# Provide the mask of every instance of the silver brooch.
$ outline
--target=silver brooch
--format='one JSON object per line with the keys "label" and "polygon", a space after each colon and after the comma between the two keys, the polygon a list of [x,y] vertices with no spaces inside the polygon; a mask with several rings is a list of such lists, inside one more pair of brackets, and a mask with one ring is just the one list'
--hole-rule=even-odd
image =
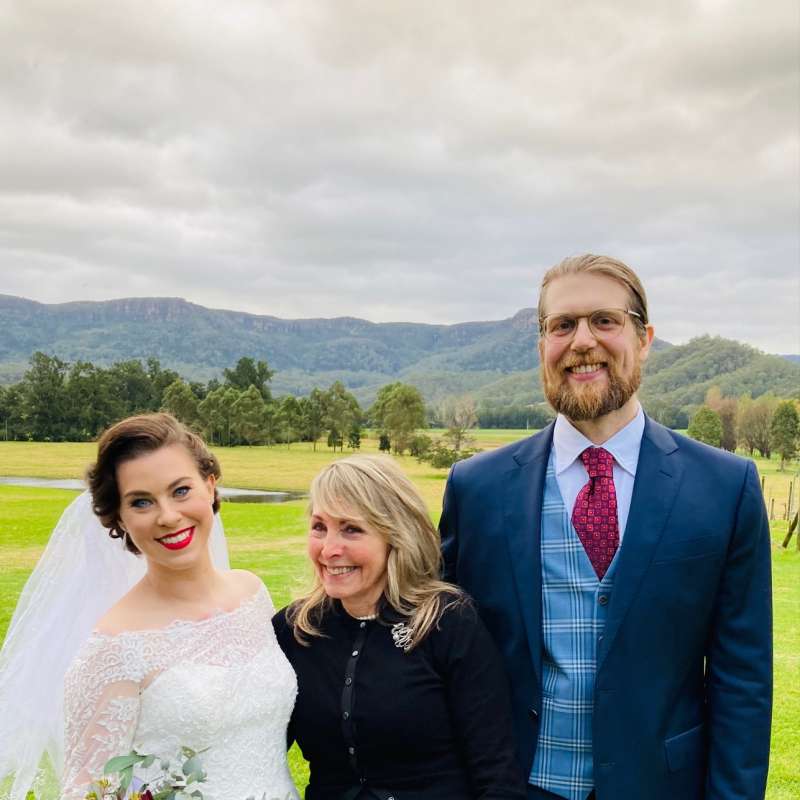
{"label": "silver brooch", "polygon": [[414,630],[404,623],[400,622],[392,625],[391,632],[395,646],[401,649],[407,653],[411,648],[413,641]]}

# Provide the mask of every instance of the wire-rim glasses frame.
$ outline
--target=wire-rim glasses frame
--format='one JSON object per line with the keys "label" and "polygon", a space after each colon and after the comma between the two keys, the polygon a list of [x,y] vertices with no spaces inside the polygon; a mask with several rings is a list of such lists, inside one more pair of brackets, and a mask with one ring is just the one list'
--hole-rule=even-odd
{"label": "wire-rim glasses frame", "polygon": [[581,319],[585,319],[592,335],[599,340],[607,340],[615,338],[621,334],[625,327],[627,316],[633,316],[640,325],[645,325],[643,315],[629,308],[605,308],[595,310],[587,314],[552,313],[541,318],[539,322],[540,336],[545,339],[566,341],[570,340],[575,336]]}

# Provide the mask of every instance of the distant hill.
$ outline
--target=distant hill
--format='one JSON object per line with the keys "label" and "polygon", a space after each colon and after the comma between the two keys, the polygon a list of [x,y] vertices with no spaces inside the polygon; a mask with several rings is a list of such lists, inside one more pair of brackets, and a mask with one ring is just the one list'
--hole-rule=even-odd
{"label": "distant hill", "polygon": [[[13,296],[0,295],[0,383],[19,381],[33,352],[39,350],[71,362],[81,359],[104,365],[123,360],[153,356],[188,379],[207,381],[244,355],[266,360],[276,372],[272,385],[274,394],[305,394],[315,386],[325,387],[338,378],[364,403],[370,403],[381,385],[399,379],[416,384],[430,402],[447,395],[471,392],[478,398],[500,404],[529,404],[543,400],[538,380],[538,327],[535,309],[524,308],[508,319],[447,325],[408,323],[375,323],[353,318],[287,320],[232,311],[210,309],[175,298],[131,298],[111,301],[44,304]],[[707,387],[714,382],[734,394],[749,391],[755,396],[769,390],[786,395],[800,387],[800,366],[778,356],[768,356],[741,343],[703,336],[677,348],[658,339],[646,369],[643,396],[666,398],[680,406],[701,402]]]}
{"label": "distant hill", "polygon": [[652,354],[645,367],[641,396],[644,403],[656,400],[673,407],[683,407],[701,404],[708,389],[716,384],[724,395],[736,397],[749,392],[753,398],[770,392],[780,396],[796,396],[800,388],[800,365],[777,355],[767,355],[747,345],[718,337],[701,336],[684,345],[674,346]]}

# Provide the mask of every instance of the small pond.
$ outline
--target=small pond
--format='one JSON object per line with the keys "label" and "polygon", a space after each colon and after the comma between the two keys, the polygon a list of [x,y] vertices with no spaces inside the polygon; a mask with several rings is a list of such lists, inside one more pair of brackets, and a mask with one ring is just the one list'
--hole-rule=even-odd
{"label": "small pond", "polygon": [[[304,497],[302,493],[283,492],[218,486],[220,496],[224,499],[231,502],[254,503],[279,503]],[[83,490],[87,487],[81,479],[49,479],[28,477],[0,476],[0,485],[8,485],[38,488],[66,489],[71,490]]]}

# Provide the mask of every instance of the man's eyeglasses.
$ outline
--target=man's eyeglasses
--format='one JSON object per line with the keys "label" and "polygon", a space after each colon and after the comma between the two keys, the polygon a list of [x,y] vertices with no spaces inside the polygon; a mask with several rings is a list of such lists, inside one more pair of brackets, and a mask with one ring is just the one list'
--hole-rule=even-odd
{"label": "man's eyeglasses", "polygon": [[563,340],[569,340],[575,335],[580,319],[586,319],[592,335],[599,340],[607,340],[615,338],[621,334],[625,326],[628,314],[643,322],[642,315],[629,309],[600,309],[584,315],[574,315],[563,313],[556,313],[547,315],[540,320],[540,335],[546,339]]}

